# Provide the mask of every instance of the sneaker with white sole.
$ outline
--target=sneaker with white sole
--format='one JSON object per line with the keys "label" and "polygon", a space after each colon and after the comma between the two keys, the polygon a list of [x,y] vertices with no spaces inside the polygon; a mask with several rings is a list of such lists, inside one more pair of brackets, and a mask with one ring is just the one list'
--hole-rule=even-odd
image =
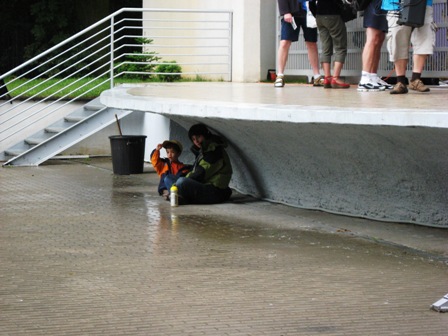
{"label": "sneaker with white sole", "polygon": [[359,83],[358,86],[357,91],[362,92],[373,92],[384,91],[385,89],[385,88],[377,83],[370,81],[369,82],[363,83]]}
{"label": "sneaker with white sole", "polygon": [[393,87],[393,86],[385,81],[379,77],[377,75],[376,81],[379,85],[384,87],[386,91],[387,90],[391,90]]}
{"label": "sneaker with white sole", "polygon": [[284,80],[284,76],[282,75],[278,75],[274,83],[274,87],[283,87],[285,85]]}

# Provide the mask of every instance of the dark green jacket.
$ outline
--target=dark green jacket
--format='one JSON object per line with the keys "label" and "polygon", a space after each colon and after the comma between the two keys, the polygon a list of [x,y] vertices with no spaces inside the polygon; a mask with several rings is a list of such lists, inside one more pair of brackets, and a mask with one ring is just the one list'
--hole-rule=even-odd
{"label": "dark green jacket", "polygon": [[209,138],[204,140],[200,149],[193,145],[191,149],[194,154],[195,154],[196,158],[191,172],[186,176],[204,184],[211,184],[218,188],[223,189],[228,188],[232,174],[232,168],[230,160],[226,151],[227,143],[224,139],[216,135],[213,135]]}

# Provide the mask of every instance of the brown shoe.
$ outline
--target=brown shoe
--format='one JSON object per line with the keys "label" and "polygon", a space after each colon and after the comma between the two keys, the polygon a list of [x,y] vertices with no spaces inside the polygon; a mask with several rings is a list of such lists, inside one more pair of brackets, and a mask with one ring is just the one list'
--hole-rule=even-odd
{"label": "brown shoe", "polygon": [[431,90],[426,86],[425,86],[421,79],[417,79],[415,80],[410,82],[409,85],[409,89],[414,90],[420,92],[428,92]]}
{"label": "brown shoe", "polygon": [[390,92],[390,94],[404,94],[408,93],[408,91],[407,86],[400,82],[398,82],[393,88]]}

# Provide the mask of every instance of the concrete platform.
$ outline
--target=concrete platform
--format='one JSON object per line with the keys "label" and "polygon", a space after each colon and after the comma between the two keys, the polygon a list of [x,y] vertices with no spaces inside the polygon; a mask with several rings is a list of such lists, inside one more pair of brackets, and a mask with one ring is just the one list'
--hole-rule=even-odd
{"label": "concrete platform", "polygon": [[[228,139],[230,153],[235,171],[231,186],[245,194],[301,208],[323,210],[328,212],[385,221],[410,223],[437,227],[448,228],[448,108],[448,88],[432,87],[430,93],[411,92],[406,95],[391,95],[387,92],[356,92],[356,86],[346,90],[316,88],[309,85],[289,85],[277,90],[272,84],[214,83],[172,83],[120,87],[104,92],[100,101],[108,106],[160,114],[172,120],[171,135],[186,144],[190,144],[185,132],[193,123],[202,122]],[[183,158],[193,159],[186,150]]]}
{"label": "concrete platform", "polygon": [[0,168],[0,335],[152,335],[156,336],[199,335],[284,335],[299,336],[328,335],[388,335],[435,336],[447,334],[448,315],[431,310],[430,306],[448,292],[448,230],[406,224],[386,223],[307,210],[262,201],[236,193],[228,203],[208,206],[189,205],[173,208],[157,194],[158,177],[148,165],[143,174],[124,176],[113,175],[110,159],[49,161],[39,167]]}

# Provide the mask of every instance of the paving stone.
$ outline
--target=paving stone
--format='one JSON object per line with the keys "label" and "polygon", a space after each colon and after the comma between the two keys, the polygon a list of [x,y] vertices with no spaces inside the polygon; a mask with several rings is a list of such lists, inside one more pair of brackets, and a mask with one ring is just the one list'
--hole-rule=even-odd
{"label": "paving stone", "polygon": [[[254,200],[238,194],[227,204],[200,206],[184,206],[174,209],[157,194],[158,177],[146,166],[144,175],[114,176],[109,160],[84,163],[73,161],[48,163],[36,168],[5,168],[0,170],[0,313],[0,335],[306,335],[442,335],[447,333],[448,315],[429,310],[430,305],[447,293],[448,265],[443,251],[420,249],[362,234],[362,225],[375,226],[374,222],[306,211]],[[428,245],[439,230],[414,229],[408,240],[412,242],[416,231],[424,233],[419,239]],[[406,226],[386,230],[392,236],[401,228],[402,240],[409,232]]]}

